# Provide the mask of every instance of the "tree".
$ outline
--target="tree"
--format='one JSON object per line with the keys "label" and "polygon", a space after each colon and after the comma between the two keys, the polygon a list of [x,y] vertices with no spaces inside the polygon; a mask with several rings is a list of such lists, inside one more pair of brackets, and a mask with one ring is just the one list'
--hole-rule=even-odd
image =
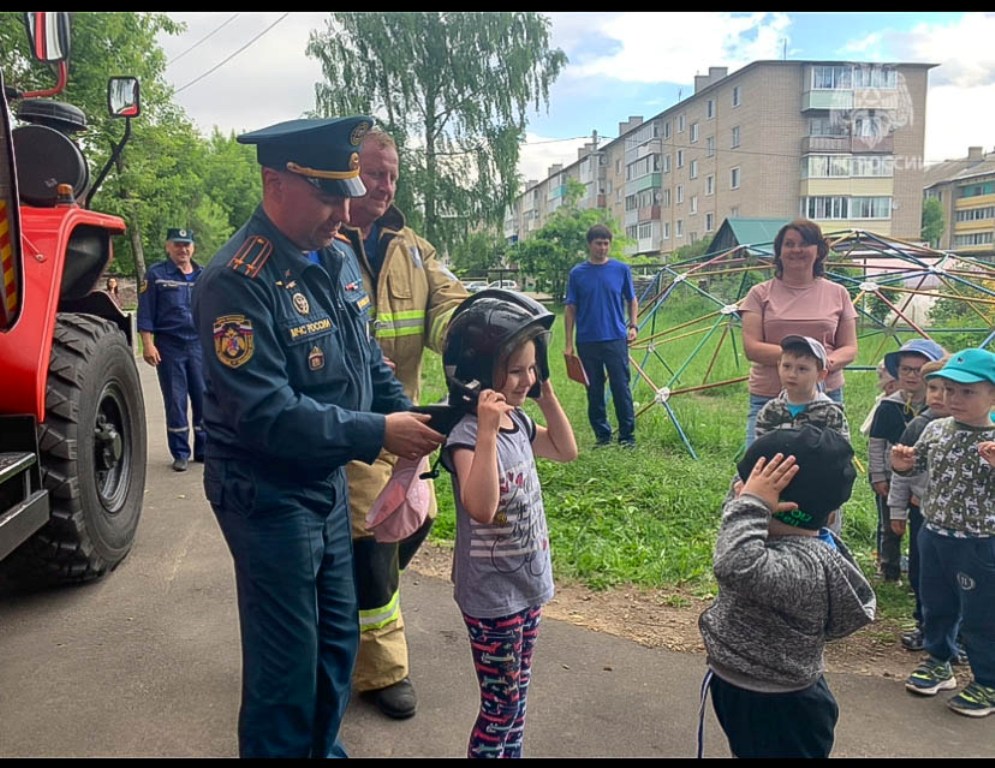
{"label": "tree", "polygon": [[510,247],[503,237],[491,231],[482,230],[469,233],[467,237],[455,243],[449,256],[450,264],[461,275],[468,275],[485,277],[490,269],[500,265],[504,262],[506,254]]}
{"label": "tree", "polygon": [[325,82],[316,85],[316,115],[371,114],[399,143],[402,170],[397,202],[415,226],[421,228],[427,238],[445,253],[477,223],[500,225],[506,206],[511,204],[519,189],[518,160],[528,107],[548,106],[548,89],[567,61],[563,51],[550,48],[550,21],[534,12],[332,12],[324,31],[312,31],[305,53],[321,62]]}
{"label": "tree", "polygon": [[940,238],[945,230],[945,224],[942,204],[936,197],[927,197],[924,202],[922,208],[922,216],[921,239],[934,247],[938,247]]}

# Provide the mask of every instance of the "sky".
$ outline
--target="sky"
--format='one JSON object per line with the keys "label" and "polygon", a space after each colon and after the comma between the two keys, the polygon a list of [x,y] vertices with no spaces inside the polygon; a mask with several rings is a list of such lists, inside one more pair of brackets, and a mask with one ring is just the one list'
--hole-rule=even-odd
{"label": "sky", "polygon": [[[619,124],[636,115],[648,120],[692,94],[695,74],[707,74],[709,67],[724,66],[731,73],[753,61],[780,59],[914,62],[936,64],[930,72],[925,121],[925,163],[965,157],[970,145],[995,150],[995,13],[967,12],[888,13],[686,12],[550,12],[552,46],[563,50],[569,61],[550,90],[548,109],[531,112],[519,170],[526,180],[543,180],[554,163],[570,164],[595,132],[606,141],[617,137]],[[314,107],[314,85],[323,79],[319,64],[304,53],[311,30],[325,30],[328,13],[313,12],[230,12],[167,13],[188,26],[184,33],[159,39],[168,61],[166,77],[176,90],[176,100],[205,136],[215,128],[238,133],[297,118]]]}

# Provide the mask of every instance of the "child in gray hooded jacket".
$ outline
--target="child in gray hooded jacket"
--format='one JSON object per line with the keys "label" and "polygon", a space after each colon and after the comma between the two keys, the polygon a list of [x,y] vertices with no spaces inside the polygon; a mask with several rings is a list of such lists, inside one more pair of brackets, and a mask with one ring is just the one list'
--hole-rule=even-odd
{"label": "child in gray hooded jacket", "polygon": [[856,474],[852,464],[853,451],[847,440],[835,430],[806,425],[800,428],[773,430],[754,441],[737,467],[744,484],[733,489],[725,503],[714,555],[714,572],[720,589],[714,603],[698,618],[709,669],[702,687],[702,708],[699,724],[699,755],[705,698],[711,692],[715,714],[736,757],[829,757],[840,710],[823,676],[825,642],[847,636],[874,619],[876,595],[843,542],[825,526],[829,513],[849,499]]}

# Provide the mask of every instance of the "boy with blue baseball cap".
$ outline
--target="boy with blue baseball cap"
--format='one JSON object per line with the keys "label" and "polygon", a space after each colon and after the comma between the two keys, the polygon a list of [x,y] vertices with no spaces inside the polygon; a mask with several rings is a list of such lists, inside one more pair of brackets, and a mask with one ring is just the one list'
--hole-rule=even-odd
{"label": "boy with blue baseball cap", "polygon": [[957,651],[958,628],[975,679],[947,703],[958,714],[979,718],[995,712],[995,488],[995,426],[990,418],[995,405],[995,354],[985,349],[968,349],[953,355],[943,368],[926,376],[943,380],[945,404],[950,416],[929,422],[914,446],[895,446],[892,450],[892,468],[899,476],[927,470],[930,478],[920,504],[924,520],[918,538],[920,565],[919,590],[924,620],[924,647],[929,655],[906,680],[907,691],[928,697],[957,686],[951,663]]}

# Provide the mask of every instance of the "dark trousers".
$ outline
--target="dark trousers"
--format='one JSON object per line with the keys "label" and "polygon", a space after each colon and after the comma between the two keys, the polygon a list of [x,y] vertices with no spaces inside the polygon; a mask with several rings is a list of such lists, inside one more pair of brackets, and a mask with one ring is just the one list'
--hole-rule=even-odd
{"label": "dark trousers", "polygon": [[922,628],[922,606],[919,585],[920,559],[918,539],[919,531],[922,525],[923,519],[920,507],[910,504],[908,511],[909,552],[908,561],[908,577],[914,593],[915,600],[914,617],[917,627]]}
{"label": "dark trousers", "polygon": [[350,699],[352,673],[359,641],[357,602],[353,574],[351,529],[343,476],[330,483],[311,484],[273,483],[239,461],[208,458],[205,466],[204,487],[234,561],[242,645],[242,698],[238,724],[239,753],[241,757],[346,757],[346,751],[337,736]]}
{"label": "dark trousers", "polygon": [[887,503],[887,498],[875,493],[875,502],[877,506],[878,518],[877,541],[878,560],[883,578],[890,581],[897,581],[901,575],[901,543],[902,537],[892,531],[890,523],[890,510]]}
{"label": "dark trousers", "polygon": [[938,660],[951,660],[958,651],[958,631],[975,680],[982,685],[995,686],[995,567],[995,537],[958,538],[941,535],[923,525],[918,535],[920,563],[919,582],[923,613],[924,649]]}
{"label": "dark trousers", "polygon": [[168,447],[174,459],[189,459],[191,455],[189,438],[188,407],[192,413],[194,441],[193,454],[195,459],[202,460],[204,456],[205,433],[203,422],[203,404],[205,387],[201,346],[199,342],[186,342],[167,336],[156,336],[155,343],[162,359],[156,370],[165,405]]}
{"label": "dark trousers", "polygon": [[618,425],[618,436],[620,443],[634,440],[635,419],[633,401],[630,385],[630,374],[628,345],[625,339],[614,341],[577,343],[577,351],[589,380],[587,391],[588,417],[597,441],[601,443],[610,442],[612,435],[612,428],[607,418],[605,391],[606,373]]}
{"label": "dark trousers", "polygon": [[709,683],[715,714],[727,737],[731,752],[738,758],[785,758],[790,757],[829,758],[834,742],[834,733],[839,714],[839,707],[823,676],[810,687],[800,691],[788,693],[764,693],[747,690],[731,684],[714,674]]}

